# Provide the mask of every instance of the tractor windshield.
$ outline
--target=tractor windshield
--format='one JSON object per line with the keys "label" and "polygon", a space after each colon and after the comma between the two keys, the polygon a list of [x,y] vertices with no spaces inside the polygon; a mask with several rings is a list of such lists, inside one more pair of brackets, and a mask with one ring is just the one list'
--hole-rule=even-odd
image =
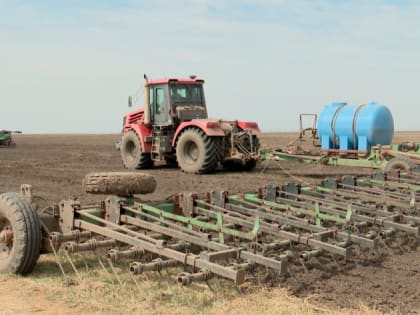
{"label": "tractor windshield", "polygon": [[184,106],[188,105],[199,106],[204,106],[202,94],[202,85],[196,85],[188,84],[180,85],[182,84],[176,85],[170,85],[170,93],[171,103],[176,106]]}

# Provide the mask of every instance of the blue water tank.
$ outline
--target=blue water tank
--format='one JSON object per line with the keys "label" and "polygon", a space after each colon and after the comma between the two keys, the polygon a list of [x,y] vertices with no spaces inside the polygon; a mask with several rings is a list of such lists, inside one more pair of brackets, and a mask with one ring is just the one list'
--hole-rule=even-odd
{"label": "blue water tank", "polygon": [[394,126],[392,114],[386,106],[373,102],[361,105],[352,105],[345,103],[332,103],[326,106],[322,112],[318,115],[318,134],[320,138],[322,149],[330,149],[351,150],[368,151],[372,145],[382,144],[380,145],[389,145],[392,141],[394,130]]}

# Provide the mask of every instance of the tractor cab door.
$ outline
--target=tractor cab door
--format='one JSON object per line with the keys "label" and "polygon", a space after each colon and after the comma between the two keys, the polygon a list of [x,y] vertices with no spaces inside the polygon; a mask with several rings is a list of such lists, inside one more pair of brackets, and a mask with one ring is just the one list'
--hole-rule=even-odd
{"label": "tractor cab door", "polygon": [[150,87],[149,91],[150,95],[149,94],[150,106],[151,110],[154,124],[162,125],[166,125],[171,124],[171,119],[169,111],[169,100],[168,96],[167,89],[164,85],[160,86],[156,86]]}

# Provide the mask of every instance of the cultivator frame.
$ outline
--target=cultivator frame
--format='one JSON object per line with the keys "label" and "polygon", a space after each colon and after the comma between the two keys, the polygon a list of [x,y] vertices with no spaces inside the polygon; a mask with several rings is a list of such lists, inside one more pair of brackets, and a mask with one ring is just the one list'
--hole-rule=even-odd
{"label": "cultivator frame", "polygon": [[217,276],[231,280],[238,286],[247,280],[247,274],[259,271],[268,272],[272,278],[280,279],[289,275],[291,264],[304,264],[313,259],[348,260],[356,247],[366,251],[375,251],[389,240],[398,239],[398,235],[405,235],[414,243],[418,242],[420,229],[420,182],[415,178],[390,177],[378,172],[373,178],[359,178],[352,176],[325,179],[320,185],[304,186],[298,183],[290,182],[278,187],[269,185],[253,193],[233,194],[223,191],[214,191],[204,195],[199,195],[187,192],[173,197],[169,200],[158,202],[143,202],[133,197],[110,196],[97,205],[83,206],[76,200],[67,200],[48,210],[59,223],[59,231],[44,233],[52,249],[65,251],[67,255],[78,252],[95,251],[100,248],[106,249],[105,257],[112,263],[122,260],[129,260],[128,270],[132,276],[150,271],[156,271],[177,266],[184,266],[184,271],[177,276],[177,281],[183,285]]}

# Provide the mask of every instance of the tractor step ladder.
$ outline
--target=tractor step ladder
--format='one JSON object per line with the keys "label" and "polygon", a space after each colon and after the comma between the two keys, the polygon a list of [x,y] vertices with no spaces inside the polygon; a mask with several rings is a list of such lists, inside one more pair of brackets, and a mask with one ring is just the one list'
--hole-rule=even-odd
{"label": "tractor step ladder", "polygon": [[158,136],[153,136],[151,152],[152,156],[152,159],[155,161],[160,161],[164,158],[163,157],[160,150],[160,137]]}
{"label": "tractor step ladder", "polygon": [[164,160],[164,154],[166,153],[170,153],[172,147],[168,146],[168,141],[170,141],[171,137],[171,127],[164,125],[157,125],[153,126],[152,134],[153,138],[152,141],[151,154],[152,160],[156,161],[160,161]]}

